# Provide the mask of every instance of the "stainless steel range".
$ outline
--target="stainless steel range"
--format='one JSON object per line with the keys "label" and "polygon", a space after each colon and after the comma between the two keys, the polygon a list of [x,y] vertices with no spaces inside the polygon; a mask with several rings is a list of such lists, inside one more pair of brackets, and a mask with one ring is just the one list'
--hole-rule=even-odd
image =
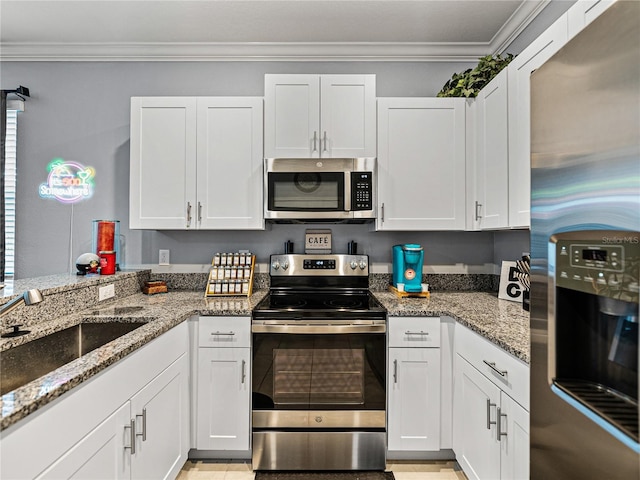
{"label": "stainless steel range", "polygon": [[269,294],[254,308],[252,321],[253,349],[253,470],[384,470],[386,460],[386,311],[368,291],[369,264],[367,255],[291,255],[271,255],[270,270],[271,287]]}

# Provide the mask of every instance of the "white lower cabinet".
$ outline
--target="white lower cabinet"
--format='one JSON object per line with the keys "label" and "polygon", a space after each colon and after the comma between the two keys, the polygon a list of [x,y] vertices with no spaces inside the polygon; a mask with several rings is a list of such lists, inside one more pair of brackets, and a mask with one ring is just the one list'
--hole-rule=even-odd
{"label": "white lower cabinet", "polygon": [[127,456],[127,449],[128,444],[125,440],[131,437],[123,433],[123,427],[130,423],[130,405],[127,403],[118,409],[114,414],[109,417],[43,473],[36,478],[41,479],[106,479],[123,480],[131,478],[130,460]]}
{"label": "white lower cabinet", "polygon": [[501,475],[503,479],[529,479],[529,452],[530,444],[529,421],[529,412],[507,395],[502,392],[501,399],[501,432],[506,433],[501,444]]}
{"label": "white lower cabinet", "polygon": [[164,371],[131,399],[131,413],[135,418],[135,452],[131,452],[131,479],[154,479],[169,478],[181,469],[187,459],[184,452],[189,449],[187,432],[189,421],[188,374],[189,368],[187,354],[183,356]]}
{"label": "white lower cabinet", "polygon": [[197,450],[230,451],[238,451],[242,452],[250,450],[251,380],[250,317],[199,317],[198,350],[196,445]]}
{"label": "white lower cabinet", "polygon": [[454,406],[454,429],[453,448],[457,459],[468,478],[479,480],[516,480],[529,478],[529,414],[525,407],[528,407],[528,366],[461,325],[456,325],[456,344]]}
{"label": "white lower cabinet", "polygon": [[186,460],[185,452],[188,448],[185,443],[185,434],[188,423],[188,398],[188,361],[186,353],[170,366],[90,433],[53,465],[36,478],[49,479],[69,478],[74,479],[155,479],[170,478],[179,471]]}
{"label": "white lower cabinet", "polygon": [[180,324],[130,355],[10,428],[2,432],[0,477],[14,480],[26,478],[53,479],[174,479],[187,459],[189,448],[189,364],[187,324]]}
{"label": "white lower cabinet", "polygon": [[389,452],[426,451],[436,451],[440,449],[441,407],[440,319],[436,317],[431,318],[417,317],[390,317],[389,322],[388,389],[388,448]]}

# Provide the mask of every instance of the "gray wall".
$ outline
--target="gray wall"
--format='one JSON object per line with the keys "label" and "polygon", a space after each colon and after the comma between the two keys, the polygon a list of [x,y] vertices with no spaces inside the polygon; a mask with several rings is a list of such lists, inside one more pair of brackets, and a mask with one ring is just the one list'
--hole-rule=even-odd
{"label": "gray wall", "polygon": [[[123,242],[122,264],[127,265],[158,263],[158,248],[171,249],[171,263],[209,263],[215,251],[234,251],[245,246],[258,254],[258,262],[267,262],[268,254],[280,252],[284,241],[289,239],[302,246],[305,225],[275,225],[263,232],[129,231],[129,113],[131,96],[182,95],[186,96],[263,95],[263,77],[265,73],[372,73],[377,75],[377,96],[434,96],[453,73],[472,67],[474,63],[328,62],[315,63],[288,62],[3,62],[0,77],[1,88],[29,87],[32,94],[19,118],[16,262],[16,279],[69,271],[76,257],[91,248],[91,220],[96,219],[120,219]],[[360,252],[369,254],[374,262],[391,262],[391,245],[408,242],[420,243],[425,247],[427,264],[440,265],[499,263],[505,251],[519,255],[528,249],[528,233],[504,232],[497,234],[482,232],[371,232],[369,225],[333,225],[335,251],[346,251],[346,241],[357,240]],[[57,157],[95,167],[95,193],[93,197],[72,207],[38,197],[38,185],[46,180],[48,162]],[[544,11],[539,22],[531,25],[507,51],[517,53],[573,3],[555,1]]]}

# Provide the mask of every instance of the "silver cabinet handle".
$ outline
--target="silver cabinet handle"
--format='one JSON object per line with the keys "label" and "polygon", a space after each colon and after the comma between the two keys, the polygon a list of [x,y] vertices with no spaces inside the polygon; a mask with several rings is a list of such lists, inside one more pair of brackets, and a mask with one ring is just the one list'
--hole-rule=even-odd
{"label": "silver cabinet handle", "polygon": [[186,227],[188,228],[190,227],[191,219],[191,203],[189,202],[187,202],[187,223]]}
{"label": "silver cabinet handle", "polygon": [[323,136],[324,142],[323,152],[327,152],[327,134],[325,130]]}
{"label": "silver cabinet handle", "polygon": [[502,432],[501,429],[501,417],[505,417],[506,419],[507,415],[502,413],[501,414],[501,409],[499,406],[497,409],[497,413],[496,422],[497,420],[496,437],[497,441],[500,442],[502,436],[507,436],[507,432]]}
{"label": "silver cabinet handle", "polygon": [[241,383],[243,384],[245,383],[246,375],[245,366],[246,368],[246,361],[244,360],[242,360],[241,373]]}
{"label": "silver cabinet handle", "polygon": [[317,133],[318,132],[314,131],[313,136],[313,152],[317,151]]}
{"label": "silver cabinet handle", "polygon": [[381,205],[381,221],[384,222],[384,208],[385,206],[383,202]]}
{"label": "silver cabinet handle", "polygon": [[499,370],[496,366],[495,362],[488,362],[487,360],[483,360],[483,363],[490,367],[491,369],[503,377],[505,377],[507,375],[508,371],[506,370]]}
{"label": "silver cabinet handle", "polygon": [[475,221],[477,221],[481,219],[482,217],[479,213],[479,211],[482,206],[478,201],[475,201]]}
{"label": "silver cabinet handle", "polygon": [[235,334],[235,332],[234,331],[224,332],[217,331],[215,332],[210,333],[211,336],[234,336]]}
{"label": "silver cabinet handle", "polygon": [[416,332],[411,331],[407,331],[406,330],[405,335],[413,335],[428,336],[429,334],[430,333],[422,331]]}
{"label": "silver cabinet handle", "polygon": [[136,436],[142,436],[142,440],[143,442],[147,440],[147,421],[146,408],[143,408],[142,413],[141,415],[136,415],[136,418],[141,417],[142,417],[142,433],[139,434],[137,433],[136,432]]}
{"label": "silver cabinet handle", "polygon": [[491,429],[491,425],[495,425],[497,421],[491,421],[491,407],[495,407],[497,405],[492,403],[491,403],[490,399],[486,399],[487,419],[486,425],[487,429]]}
{"label": "silver cabinet handle", "polygon": [[201,223],[202,219],[202,205],[200,201],[198,201],[198,222]]}
{"label": "silver cabinet handle", "polygon": [[398,359],[394,360],[394,371],[393,375],[394,379],[394,384],[395,384],[399,383],[397,381],[398,372],[397,367],[397,360]]}
{"label": "silver cabinet handle", "polygon": [[130,441],[131,445],[129,446],[124,446],[125,449],[130,449],[132,455],[136,454],[135,444],[136,440],[135,423],[135,419],[131,419],[130,424],[131,425],[126,425],[124,426],[125,430],[130,428]]}

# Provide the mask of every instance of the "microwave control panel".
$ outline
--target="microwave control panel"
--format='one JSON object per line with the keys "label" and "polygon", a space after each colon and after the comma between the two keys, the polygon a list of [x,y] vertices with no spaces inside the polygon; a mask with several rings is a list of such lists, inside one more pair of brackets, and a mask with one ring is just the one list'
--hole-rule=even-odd
{"label": "microwave control panel", "polygon": [[353,172],[351,175],[351,210],[356,211],[369,210],[373,210],[373,197],[372,193],[373,187],[373,177],[372,172]]}

